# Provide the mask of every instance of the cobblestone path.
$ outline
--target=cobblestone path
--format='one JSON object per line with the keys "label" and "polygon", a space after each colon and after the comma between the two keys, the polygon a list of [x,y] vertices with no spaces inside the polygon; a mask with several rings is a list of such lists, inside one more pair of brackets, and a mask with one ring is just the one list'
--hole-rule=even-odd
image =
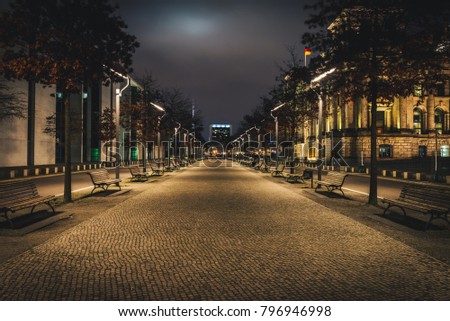
{"label": "cobblestone path", "polygon": [[5,300],[450,300],[450,266],[333,211],[264,178],[262,174],[239,168],[200,168],[191,168],[160,181],[147,184],[147,190],[42,244],[0,265],[0,299]]}

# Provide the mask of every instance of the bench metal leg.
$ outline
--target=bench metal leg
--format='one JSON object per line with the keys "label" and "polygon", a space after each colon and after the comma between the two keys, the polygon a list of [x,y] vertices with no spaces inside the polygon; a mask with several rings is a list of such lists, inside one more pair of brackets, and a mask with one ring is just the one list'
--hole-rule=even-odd
{"label": "bench metal leg", "polygon": [[397,207],[401,209],[404,215],[405,216],[406,216],[406,212],[405,212],[404,208],[398,205],[393,205],[389,204],[387,208],[384,211],[382,215],[384,216],[390,208],[395,207]]}
{"label": "bench metal leg", "polygon": [[52,209],[54,215],[56,215],[56,212],[54,207],[51,203],[50,201],[45,203]]}
{"label": "bench metal leg", "polygon": [[[51,201],[43,203],[47,205],[52,209],[54,215],[55,214],[56,216],[56,212],[54,207],[50,202]],[[41,204],[37,204],[33,206],[32,205],[31,213],[29,214],[33,214],[34,210],[36,206],[40,205]]]}
{"label": "bench metal leg", "polygon": [[94,187],[92,191],[91,192],[92,195],[95,189],[96,190],[98,188],[102,188],[104,191],[105,189],[103,185],[94,185]]}
{"label": "bench metal leg", "polygon": [[[9,217],[8,214],[9,210],[4,210],[4,212],[3,216],[5,217],[9,224],[12,229],[14,229],[14,226],[12,221]],[[13,213],[12,210],[11,213]]]}
{"label": "bench metal leg", "polygon": [[450,226],[450,222],[448,219],[448,213],[441,213],[432,211],[427,214],[430,214],[430,218],[427,223],[425,229],[426,230],[427,230],[432,220],[437,219],[442,219],[448,223]]}

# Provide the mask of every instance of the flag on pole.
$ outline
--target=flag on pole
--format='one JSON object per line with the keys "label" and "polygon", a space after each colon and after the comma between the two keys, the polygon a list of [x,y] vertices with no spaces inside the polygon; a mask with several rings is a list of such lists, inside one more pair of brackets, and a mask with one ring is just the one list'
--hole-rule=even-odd
{"label": "flag on pole", "polygon": [[306,47],[305,46],[304,52],[305,58],[304,56],[305,68],[307,65],[307,56],[311,55],[311,51],[310,48]]}

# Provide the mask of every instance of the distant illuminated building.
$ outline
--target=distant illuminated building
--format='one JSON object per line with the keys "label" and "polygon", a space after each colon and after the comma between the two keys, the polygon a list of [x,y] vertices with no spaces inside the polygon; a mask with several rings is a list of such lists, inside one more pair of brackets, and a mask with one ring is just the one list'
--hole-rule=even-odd
{"label": "distant illuminated building", "polygon": [[211,141],[228,142],[229,138],[231,137],[232,131],[232,126],[229,124],[211,124],[210,127],[210,131],[209,140]]}

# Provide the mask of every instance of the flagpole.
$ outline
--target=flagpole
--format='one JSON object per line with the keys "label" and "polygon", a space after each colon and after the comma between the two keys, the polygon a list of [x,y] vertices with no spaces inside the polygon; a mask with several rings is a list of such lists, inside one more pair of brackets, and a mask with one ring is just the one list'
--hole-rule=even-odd
{"label": "flagpole", "polygon": [[305,59],[304,58],[305,63],[305,67],[307,67],[307,56],[310,55],[311,55],[311,51],[309,47],[305,47],[304,51],[304,55]]}

